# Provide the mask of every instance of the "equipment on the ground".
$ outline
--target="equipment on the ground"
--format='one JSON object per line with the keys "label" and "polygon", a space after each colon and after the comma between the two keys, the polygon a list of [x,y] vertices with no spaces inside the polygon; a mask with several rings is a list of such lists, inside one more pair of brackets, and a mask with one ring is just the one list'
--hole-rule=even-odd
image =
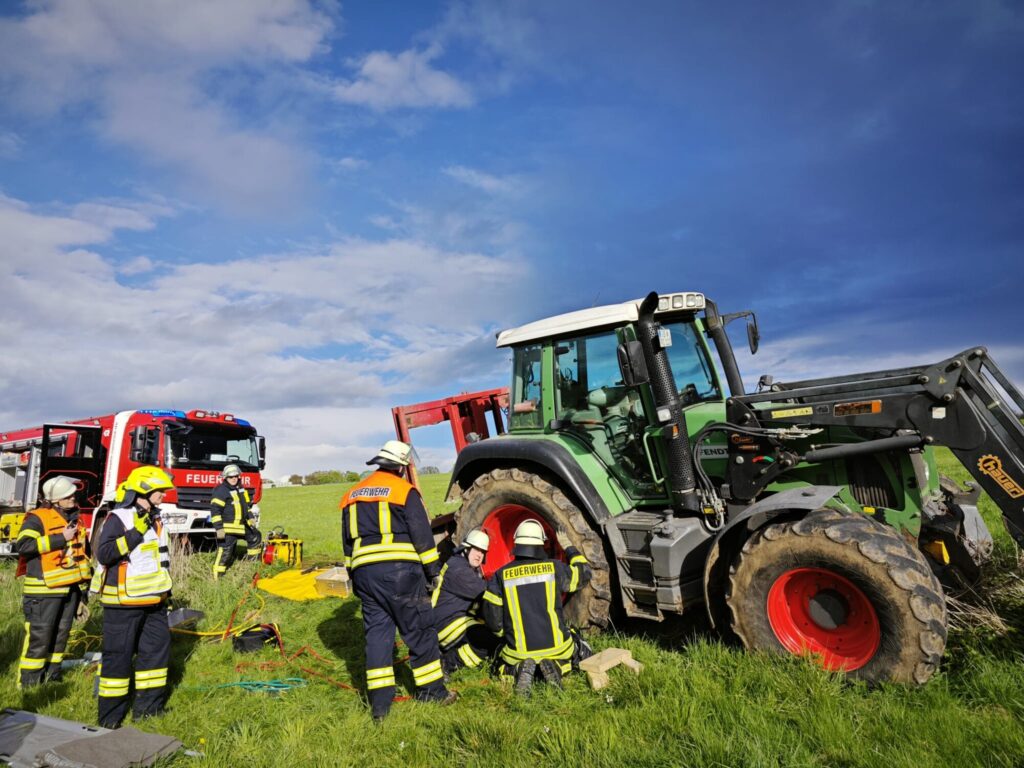
{"label": "equipment on the ground", "polygon": [[234,633],[232,639],[232,646],[234,651],[242,653],[254,652],[272,644],[280,647],[281,643],[279,629],[277,623],[253,624]]}
{"label": "equipment on the ground", "polygon": [[[460,448],[448,500],[462,500],[454,537],[479,527],[491,536],[485,576],[511,560],[514,532],[525,519],[541,520],[552,556],[562,555],[554,533],[561,530],[586,556],[594,573],[592,583],[566,603],[566,616],[576,625],[607,625],[613,604],[629,616],[655,620],[704,605],[714,626],[751,648],[814,655],[823,666],[872,682],[887,680],[923,683],[933,674],[943,654],[948,626],[943,584],[957,586],[976,579],[993,543],[977,508],[978,487],[965,491],[938,473],[934,446],[947,446],[1000,508],[1011,536],[1024,544],[1024,397],[980,346],[934,364],[788,383],[763,376],[758,393],[746,393],[725,327],[731,320],[746,318],[749,350],[756,353],[760,338],[753,312],[723,314],[702,293],[651,294],[643,300],[581,310],[501,332],[496,345],[512,352],[512,388],[458,396],[464,403],[507,401],[508,431],[496,415],[494,439],[475,439],[488,426],[482,409],[449,416]],[[409,427],[441,421],[444,401],[393,409],[398,435],[406,440]]]}
{"label": "equipment on the ground", "polygon": [[290,538],[280,527],[271,530],[266,540],[261,558],[263,563],[269,565],[277,561],[282,562],[290,566],[302,566],[302,552],[303,540]]}

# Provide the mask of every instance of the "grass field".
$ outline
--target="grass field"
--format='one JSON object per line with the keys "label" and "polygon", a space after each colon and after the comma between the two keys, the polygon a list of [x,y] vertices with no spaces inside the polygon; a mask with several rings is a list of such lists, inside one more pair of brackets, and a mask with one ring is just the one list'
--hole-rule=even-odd
{"label": "grass field", "polygon": [[[235,671],[240,662],[279,660],[273,651],[236,655],[229,644],[176,636],[172,662],[170,712],[139,724],[142,729],[174,735],[204,758],[177,757],[164,765],[224,766],[529,765],[588,766],[1024,766],[1024,591],[1014,551],[992,504],[985,498],[984,513],[999,542],[989,603],[1005,624],[970,620],[952,632],[943,669],[923,688],[884,687],[873,691],[816,669],[807,660],[752,654],[721,644],[698,619],[623,626],[593,638],[595,647],[626,647],[646,666],[640,677],[616,669],[609,689],[591,692],[583,678],[569,678],[564,693],[541,688],[525,702],[482,672],[460,672],[451,684],[462,696],[452,708],[399,702],[383,725],[374,726],[359,693],[335,687],[296,668]],[[308,644],[330,664],[322,666],[306,655],[301,663],[361,688],[363,660],[359,602],[354,598],[295,603],[268,595],[258,620],[279,622],[289,652]],[[90,723],[97,721],[91,671],[75,670],[63,682],[23,695],[15,686],[22,631],[19,588],[9,563],[0,566],[0,704]],[[304,539],[306,563],[340,559],[338,502],[345,485],[270,489],[263,502],[264,530],[282,524],[290,535]],[[177,601],[206,611],[205,629],[222,628],[256,570],[253,564],[239,564],[217,585],[208,578],[213,556],[205,552],[188,558],[175,593]],[[309,684],[275,696],[216,686],[239,680],[303,677]],[[429,510],[441,514],[447,476],[426,476],[423,487]],[[948,454],[942,458],[943,472],[964,481],[966,474]],[[98,640],[86,637],[73,651],[96,646]],[[92,617],[85,631],[98,634],[98,616]],[[412,682],[407,668],[399,668],[399,681]],[[252,595],[239,615],[260,604]]]}

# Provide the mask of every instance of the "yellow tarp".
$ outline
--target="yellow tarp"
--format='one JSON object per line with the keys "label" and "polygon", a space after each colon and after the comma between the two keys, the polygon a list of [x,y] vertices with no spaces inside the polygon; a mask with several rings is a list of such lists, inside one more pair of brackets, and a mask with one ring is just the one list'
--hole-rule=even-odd
{"label": "yellow tarp", "polygon": [[285,571],[273,577],[260,579],[256,584],[259,588],[275,595],[297,601],[304,601],[324,598],[316,591],[315,578],[321,571],[314,570],[304,574],[301,569],[296,568]]}

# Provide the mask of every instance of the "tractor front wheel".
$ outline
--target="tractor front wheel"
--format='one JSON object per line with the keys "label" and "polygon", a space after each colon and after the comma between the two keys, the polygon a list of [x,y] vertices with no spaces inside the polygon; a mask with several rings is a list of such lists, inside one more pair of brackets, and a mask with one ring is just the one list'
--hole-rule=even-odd
{"label": "tractor front wheel", "polygon": [[768,525],[749,538],[731,566],[727,601],[732,617],[732,629],[747,648],[813,656],[821,666],[873,683],[888,681],[923,684],[931,677],[941,661],[947,635],[947,610],[940,585],[918,550],[908,545],[893,529],[862,515],[843,514],[830,510],[819,510],[802,519]]}
{"label": "tractor front wheel", "polygon": [[490,546],[484,566],[484,574],[488,577],[513,558],[513,534],[520,523],[529,518],[540,520],[548,538],[548,552],[554,557],[564,559],[563,554],[554,537],[557,527],[565,528],[573,544],[586,556],[593,574],[590,584],[567,598],[563,608],[569,624],[582,628],[607,626],[610,606],[609,571],[600,537],[589,525],[578,507],[559,489],[539,475],[519,469],[495,469],[480,476],[463,492],[456,536],[460,541],[474,528],[482,528],[490,536]]}

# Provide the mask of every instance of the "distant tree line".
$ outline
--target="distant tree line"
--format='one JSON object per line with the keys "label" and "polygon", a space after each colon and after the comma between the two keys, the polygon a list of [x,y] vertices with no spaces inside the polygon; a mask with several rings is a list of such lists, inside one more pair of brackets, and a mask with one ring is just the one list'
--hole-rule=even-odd
{"label": "distant tree line", "polygon": [[[318,470],[306,475],[292,474],[288,479],[288,483],[292,485],[312,485],[354,483],[370,474],[371,470],[367,470],[361,473],[353,471],[331,470]],[[439,469],[435,466],[428,466],[417,469],[420,475],[439,474]]]}

